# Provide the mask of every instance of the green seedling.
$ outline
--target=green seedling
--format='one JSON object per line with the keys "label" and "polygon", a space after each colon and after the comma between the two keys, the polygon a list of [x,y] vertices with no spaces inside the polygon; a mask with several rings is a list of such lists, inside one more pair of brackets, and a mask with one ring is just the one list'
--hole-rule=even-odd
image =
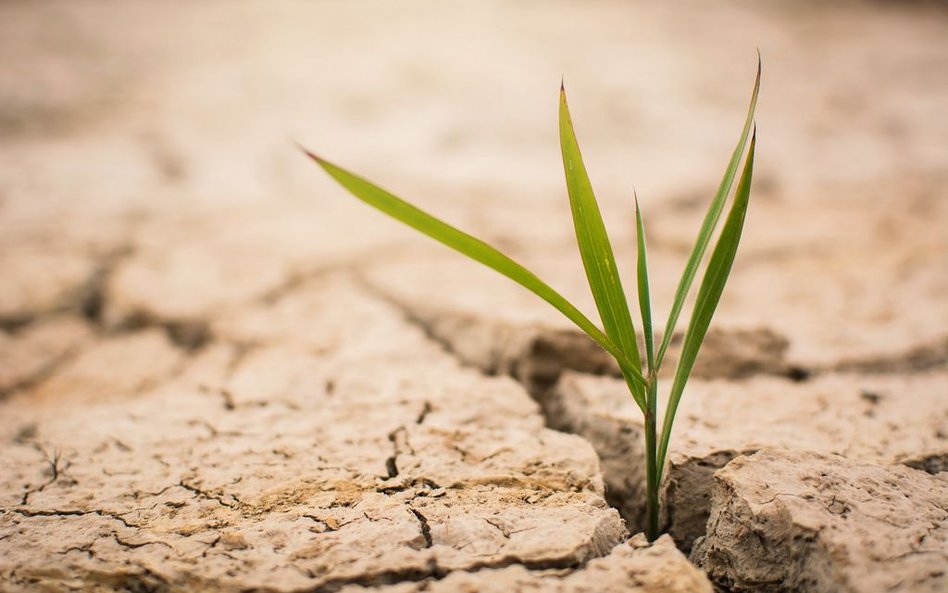
{"label": "green seedling", "polygon": [[[358,199],[447,246],[503,274],[552,305],[615,358],[635,402],[644,416],[646,460],[646,535],[651,542],[659,536],[659,489],[677,408],[728,277],[738,248],[748,205],[756,143],[754,117],[760,82],[760,62],[743,130],[702,223],[678,286],[660,344],[656,348],[650,298],[644,222],[636,197],[635,204],[637,255],[636,277],[645,356],[643,364],[639,342],[608,236],[583,162],[568,109],[565,90],[560,87],[559,120],[561,151],[576,237],[589,284],[602,322],[602,330],[563,296],[523,266],[486,243],[434,217],[372,183],[308,152],[308,156]],[[723,212],[746,148],[746,157],[729,210],[709,258],[696,297],[671,385],[660,433],[657,426],[658,378],[680,314]]]}

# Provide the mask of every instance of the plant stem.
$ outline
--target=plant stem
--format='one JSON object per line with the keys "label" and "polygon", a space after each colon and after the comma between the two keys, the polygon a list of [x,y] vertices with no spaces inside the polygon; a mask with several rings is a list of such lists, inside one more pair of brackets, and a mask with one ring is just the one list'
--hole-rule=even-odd
{"label": "plant stem", "polygon": [[650,377],[647,401],[647,409],[645,413],[646,476],[646,538],[651,542],[656,540],[660,534],[659,527],[659,494],[660,472],[657,456],[657,427],[656,423],[657,409],[657,388],[655,377]]}

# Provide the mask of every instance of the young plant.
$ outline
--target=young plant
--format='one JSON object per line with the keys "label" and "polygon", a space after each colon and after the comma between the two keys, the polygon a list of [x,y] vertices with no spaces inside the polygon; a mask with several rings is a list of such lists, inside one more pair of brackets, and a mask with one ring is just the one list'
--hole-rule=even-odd
{"label": "young plant", "polygon": [[[754,117],[760,82],[760,62],[744,126],[721,182],[702,223],[678,286],[660,343],[656,349],[650,299],[644,223],[637,199],[635,217],[637,240],[636,276],[645,355],[643,364],[639,343],[608,236],[581,156],[567,104],[565,91],[561,85],[559,108],[560,144],[575,232],[586,274],[603,326],[603,330],[537,276],[490,245],[434,217],[372,183],[341,168],[312,153],[305,153],[356,198],[438,241],[512,279],[556,308],[616,359],[631,395],[644,416],[646,460],[646,535],[651,542],[659,536],[659,488],[675,416],[684,389],[722,293],[737,250],[748,205],[756,143]],[[671,386],[660,433],[657,426],[658,377],[678,319],[730,194],[745,147],[748,151],[731,205],[704,272],[684,338]]]}

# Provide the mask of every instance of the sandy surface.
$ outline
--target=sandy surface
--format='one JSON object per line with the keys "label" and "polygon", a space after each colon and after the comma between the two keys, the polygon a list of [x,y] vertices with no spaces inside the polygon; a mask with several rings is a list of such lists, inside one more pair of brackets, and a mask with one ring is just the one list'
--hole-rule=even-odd
{"label": "sandy surface", "polygon": [[[893,389],[910,408],[914,386],[923,385],[926,402],[948,397],[948,82],[948,10],[938,2],[682,2],[672,5],[638,2],[187,2],[0,2],[0,437],[0,590],[120,590],[124,587],[315,590],[448,580],[496,569],[525,590],[542,585],[517,570],[572,572],[563,590],[582,590],[584,569],[617,576],[644,556],[609,553],[626,536],[617,512],[607,506],[596,451],[586,440],[546,429],[536,386],[510,361],[536,362],[536,336],[568,334],[569,325],[535,297],[369,210],[345,194],[300,154],[294,140],[367,176],[515,256],[593,314],[570,225],[556,132],[557,86],[564,76],[578,135],[629,287],[634,284],[631,188],[635,185],[649,226],[655,308],[663,316],[695,230],[739,132],[760,47],[764,62],[757,170],[745,237],[695,385],[697,411],[708,405],[706,394],[794,393],[827,409]],[[877,455],[936,473],[945,467],[916,456],[945,449],[944,412],[933,412],[918,448],[900,425]],[[836,422],[831,453],[861,452],[853,414],[823,414]],[[609,374],[608,364],[583,362],[585,355],[547,358],[539,372],[552,382],[563,368]],[[680,437],[690,448],[713,439],[705,424]],[[806,414],[781,413],[780,435],[808,422]],[[737,453],[744,430],[723,439]]]}

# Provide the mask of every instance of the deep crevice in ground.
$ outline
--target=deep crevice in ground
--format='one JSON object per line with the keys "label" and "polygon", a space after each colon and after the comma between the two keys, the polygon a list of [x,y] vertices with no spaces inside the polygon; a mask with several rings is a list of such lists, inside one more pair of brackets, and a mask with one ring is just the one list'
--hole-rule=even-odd
{"label": "deep crevice in ground", "polygon": [[[547,427],[588,439],[597,437],[583,434],[583,426],[555,401],[554,388],[563,372],[569,370],[596,375],[618,376],[617,370],[607,354],[579,331],[540,329],[528,326],[492,328],[486,341],[483,331],[469,335],[464,333],[479,325],[491,328],[490,321],[423,309],[408,304],[363,280],[369,291],[402,312],[405,319],[417,327],[466,367],[472,367],[487,375],[508,375],[517,380],[540,406]],[[948,365],[948,338],[917,346],[886,356],[856,358],[805,369],[789,363],[782,357],[789,345],[786,339],[771,332],[763,331],[752,334],[757,346],[747,349],[738,343],[748,335],[720,333],[709,341],[704,357],[715,359],[713,366],[725,366],[724,379],[737,380],[762,374],[802,383],[820,375],[837,373],[867,375],[924,373]],[[607,483],[606,500],[622,513],[632,533],[642,527],[634,507],[645,486],[624,491],[614,475]],[[945,455],[937,454],[902,460],[898,462],[929,473],[944,471]],[[762,363],[756,357],[769,348],[775,349],[779,355],[767,357]],[[614,447],[620,426],[614,426],[617,432],[604,440]],[[686,552],[691,546],[691,539],[676,542]],[[741,451],[722,459],[721,467],[733,457],[750,451]],[[666,510],[669,525],[675,509],[670,505]],[[696,377],[709,378],[707,373],[696,372]],[[601,462],[605,463],[602,451],[597,450]],[[631,477],[624,474],[621,478],[623,484]],[[591,443],[597,449],[604,443]],[[720,467],[708,467],[711,473]],[[734,353],[737,359],[727,360]]]}
{"label": "deep crevice in ground", "polygon": [[[392,570],[333,579],[299,590],[317,593],[333,593],[348,585],[361,585],[369,587],[390,584],[443,579],[454,570],[444,569],[432,558],[426,566]],[[81,308],[82,315],[103,335],[157,326],[168,330],[168,321],[150,319],[138,321],[126,317],[118,327],[108,325],[102,313],[108,309],[107,279],[110,272],[102,270],[89,285],[89,291],[84,300],[88,305]],[[489,561],[477,562],[456,571],[469,572],[519,565],[529,570],[555,570],[565,574],[583,567],[592,557],[598,557],[591,546],[586,552],[590,558],[579,558],[574,553],[534,560],[516,555],[501,556]],[[95,510],[86,511],[68,510],[30,509],[28,497],[22,508],[0,509],[27,517],[44,516],[79,516],[89,514],[97,514],[121,521],[128,527],[135,527],[118,514]],[[172,486],[186,490],[199,498],[213,501],[238,513],[242,512],[242,502],[229,496],[226,492],[208,492],[185,480]],[[183,584],[169,581],[162,575],[154,573],[128,576],[130,587],[158,587],[171,590]],[[393,449],[385,464],[385,469],[390,478],[399,476],[398,457],[404,445],[397,430],[390,435]],[[407,509],[418,521],[419,541],[427,549],[434,545],[428,519],[422,512],[408,504]],[[432,407],[431,402],[423,402],[414,420],[416,424],[423,424]],[[237,367],[248,346],[235,343],[236,352],[232,370]],[[305,284],[301,281],[291,283],[284,287],[277,299]],[[127,542],[115,534],[104,534],[103,537],[112,537],[120,546]],[[130,547],[138,547],[155,543],[165,545],[161,542],[132,543]],[[234,407],[234,403],[224,396],[224,408]],[[412,484],[391,489],[392,494],[403,491]],[[189,347],[176,341],[177,345],[189,351],[201,345]],[[75,550],[88,552],[91,547],[85,546]]]}
{"label": "deep crevice in ground", "polygon": [[[565,370],[597,375],[622,377],[614,360],[580,330],[571,328],[556,328],[500,322],[406,302],[359,275],[359,283],[369,292],[400,310],[407,320],[418,327],[466,366],[476,368],[489,375],[508,374],[522,383],[533,393],[551,387]],[[948,336],[888,354],[859,356],[819,365],[803,365],[786,357],[790,344],[786,337],[769,328],[723,330],[711,328],[691,376],[700,379],[742,380],[764,375],[801,383],[830,373],[885,374],[911,374],[948,366]],[[676,364],[677,349],[683,340],[683,332],[676,332],[671,342],[667,361],[661,375],[667,377]],[[476,329],[479,351],[472,357],[469,337]],[[484,340],[485,327],[490,337]],[[510,341],[517,342],[511,349]]]}
{"label": "deep crevice in ground", "polygon": [[[582,370],[596,374],[609,375],[615,372],[601,360],[608,355],[599,353],[590,358],[582,359],[589,350],[585,336],[576,332],[562,332],[540,331],[530,335],[529,346],[514,358],[492,357],[493,364],[487,366],[474,362],[456,350],[453,342],[437,325],[437,320],[420,316],[411,308],[405,306],[365,282],[361,283],[369,295],[397,309],[406,321],[417,327],[465,367],[476,369],[488,376],[509,375],[522,384],[531,397],[540,404],[547,427],[566,432],[573,432],[562,428],[569,422],[544,405],[545,397],[563,371],[578,366],[570,357],[579,354]],[[305,590],[317,593],[332,593],[347,585],[358,584],[369,586],[444,578],[448,573],[433,563],[424,570],[410,569],[369,575],[357,579],[342,578]],[[584,562],[578,563],[572,558],[531,563],[518,558],[505,558],[500,561],[458,570],[468,572],[517,564],[536,570],[556,569],[570,571],[583,566]],[[911,369],[924,368],[930,364],[941,364],[939,356],[948,358],[948,341],[933,346],[914,349],[911,358]],[[99,287],[90,298],[90,302],[98,304],[83,309],[89,319],[101,323],[101,311],[106,302],[105,281],[101,280],[94,284]],[[881,362],[852,366],[845,370],[871,374],[873,368],[882,368],[877,372],[901,372],[902,366],[897,366],[893,359],[886,359]],[[419,529],[427,548],[432,546],[431,535],[426,518],[411,507],[410,510],[419,521]],[[390,478],[398,475],[397,460],[398,444],[393,436],[394,454],[386,460],[385,466]],[[288,284],[277,299],[303,285],[302,281]],[[418,417],[417,423],[423,423],[431,405],[426,402]],[[145,324],[168,328],[170,322],[152,320]],[[182,483],[178,485],[198,495],[199,490]],[[200,347],[204,342],[188,346],[175,341],[178,345],[191,349]],[[213,499],[225,506],[230,506],[218,498]],[[608,500],[613,507],[617,507],[616,500]],[[80,514],[56,511],[55,514]],[[207,340],[214,338],[208,334]]]}

